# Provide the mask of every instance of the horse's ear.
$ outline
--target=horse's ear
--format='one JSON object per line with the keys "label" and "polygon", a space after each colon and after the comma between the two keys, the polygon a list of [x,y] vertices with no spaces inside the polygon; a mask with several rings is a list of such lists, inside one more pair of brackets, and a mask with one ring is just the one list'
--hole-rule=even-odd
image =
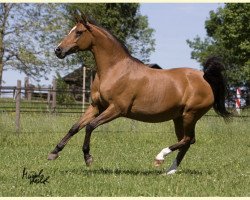
{"label": "horse's ear", "polygon": [[85,15],[86,14],[80,11],[81,15],[80,14],[81,18],[81,21],[80,21],[89,31],[90,29],[88,17]]}
{"label": "horse's ear", "polygon": [[73,11],[73,16],[76,22],[77,23],[81,23],[89,30],[90,30],[89,21],[87,16],[81,11],[77,9]]}
{"label": "horse's ear", "polygon": [[86,15],[84,14],[86,13],[81,12],[81,19],[83,24],[86,25],[88,23],[88,19]]}
{"label": "horse's ear", "polygon": [[75,20],[76,23],[79,23],[81,20],[81,18],[78,10],[75,10],[71,12],[72,15],[74,20]]}

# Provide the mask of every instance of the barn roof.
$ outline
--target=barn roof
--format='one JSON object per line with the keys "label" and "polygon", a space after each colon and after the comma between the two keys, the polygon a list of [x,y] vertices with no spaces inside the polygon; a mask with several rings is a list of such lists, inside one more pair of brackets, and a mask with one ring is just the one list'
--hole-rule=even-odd
{"label": "barn roof", "polygon": [[82,83],[83,77],[82,79],[83,74],[83,70],[81,66],[80,68],[77,69],[63,77],[63,80],[67,83],[78,83],[76,82]]}

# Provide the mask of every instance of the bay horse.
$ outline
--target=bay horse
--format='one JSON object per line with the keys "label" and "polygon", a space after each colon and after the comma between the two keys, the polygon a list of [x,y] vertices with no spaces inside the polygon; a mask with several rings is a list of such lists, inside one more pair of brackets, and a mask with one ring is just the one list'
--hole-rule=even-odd
{"label": "bay horse", "polygon": [[49,154],[48,159],[53,160],[59,156],[59,152],[63,149],[72,136],[86,126],[86,132],[83,146],[82,148],[86,165],[89,166],[94,162],[90,152],[90,146],[91,134],[95,128],[103,124],[111,121],[119,117],[124,117],[145,122],[151,122],[153,123],[173,120],[178,143],[162,149],[156,157],[154,162],[157,167],[162,164],[165,156],[176,150],[179,150],[177,156],[167,174],[174,174],[189,148],[191,144],[195,143],[195,126],[197,121],[212,107],[222,117],[227,118],[230,114],[225,107],[225,84],[222,73],[223,65],[216,57],[212,57],[207,60],[204,65],[204,72],[195,69],[187,68],[178,68],[165,70],[159,69],[153,69],[144,64],[139,60],[131,56],[126,47],[113,35],[108,31],[91,21],[86,16],[81,16],[76,24],[69,33],[55,49],[55,53],[58,58],[63,59],[68,55],[76,52],[88,50],[93,53],[97,69],[96,75],[92,85],[91,92],[92,103],[78,121],[72,127],[65,136],[56,146],[54,150]]}

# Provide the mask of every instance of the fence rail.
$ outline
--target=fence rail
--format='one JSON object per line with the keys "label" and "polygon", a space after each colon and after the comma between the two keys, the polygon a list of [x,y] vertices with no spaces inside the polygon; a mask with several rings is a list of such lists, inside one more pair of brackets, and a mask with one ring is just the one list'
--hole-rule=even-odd
{"label": "fence rail", "polygon": [[[0,87],[1,94],[12,94],[12,98],[5,99],[5,98],[0,99],[0,112],[15,112],[16,116],[15,120],[16,130],[18,133],[20,129],[20,121],[21,113],[49,113],[66,114],[75,113],[79,114],[84,113],[85,109],[90,102],[89,95],[90,97],[90,91],[81,89],[65,89],[57,88],[57,84],[55,80],[53,80],[52,86],[46,87],[36,87],[25,84],[25,88],[21,86],[21,82],[19,79],[17,82],[17,86],[4,86]],[[59,102],[59,98],[66,94],[74,96],[75,94],[82,95],[83,100],[81,102],[77,101],[73,98],[71,102]],[[233,117],[249,118],[248,113],[247,115],[243,114],[244,115],[236,115]],[[211,117],[218,117],[218,115],[207,114],[204,116]],[[67,95],[63,97],[67,98]]]}
{"label": "fence rail", "polygon": [[[20,121],[21,113],[55,113],[59,114],[68,113],[84,113],[85,109],[89,103],[90,91],[86,90],[74,89],[67,89],[57,88],[56,80],[53,80],[52,87],[33,87],[35,86],[25,84],[24,88],[21,86],[21,82],[19,79],[16,86],[0,86],[1,95],[6,94],[11,94],[11,98],[1,98],[0,103],[0,112],[15,112],[16,114],[15,123],[16,127],[16,131],[19,132],[20,128]],[[81,95],[84,100],[80,102],[75,100],[74,97],[75,94]]]}

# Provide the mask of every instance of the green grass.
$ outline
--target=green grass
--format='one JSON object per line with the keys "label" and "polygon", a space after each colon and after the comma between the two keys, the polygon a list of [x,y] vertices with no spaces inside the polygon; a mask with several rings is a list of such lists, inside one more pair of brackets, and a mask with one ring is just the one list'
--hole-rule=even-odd
{"label": "green grass", "polygon": [[[0,196],[137,196],[246,196],[250,196],[250,151],[249,118],[235,118],[227,125],[221,118],[213,117],[204,117],[198,122],[196,130],[196,144],[192,145],[181,165],[177,174],[170,176],[162,175],[171,164],[177,152],[166,157],[165,163],[159,168],[153,167],[153,160],[160,150],[176,142],[173,126],[172,122],[153,124],[141,123],[121,118],[97,128],[93,134],[91,142],[91,153],[94,157],[94,163],[89,169],[84,165],[81,149],[84,137],[84,130],[73,137],[61,153],[59,158],[54,161],[47,161],[47,155],[65,134],[77,119],[79,115],[59,115],[21,114],[21,134],[15,133],[15,113],[0,113],[0,151],[1,155],[0,176]],[[24,167],[29,171],[39,172],[42,168],[44,176],[50,176],[48,184],[30,184],[27,179],[22,179],[22,174]]]}

